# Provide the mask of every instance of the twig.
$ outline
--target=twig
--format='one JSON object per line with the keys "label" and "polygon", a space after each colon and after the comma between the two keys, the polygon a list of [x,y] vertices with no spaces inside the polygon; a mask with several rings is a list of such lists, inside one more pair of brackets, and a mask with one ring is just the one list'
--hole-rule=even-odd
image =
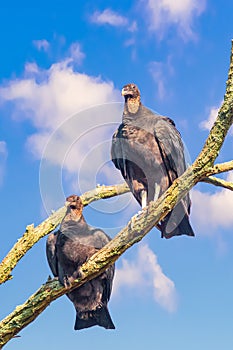
{"label": "twig", "polygon": [[[233,170],[233,160],[226,162],[217,164],[215,165],[211,168],[210,169],[209,173],[212,174],[212,175],[221,173],[226,172]],[[207,174],[208,176],[208,173]]]}
{"label": "twig", "polygon": [[217,186],[222,187],[226,189],[230,189],[229,190],[233,191],[233,183],[231,182],[226,181],[222,179],[217,178],[212,176],[208,176],[210,177],[207,177],[201,180],[203,182],[211,184]]}

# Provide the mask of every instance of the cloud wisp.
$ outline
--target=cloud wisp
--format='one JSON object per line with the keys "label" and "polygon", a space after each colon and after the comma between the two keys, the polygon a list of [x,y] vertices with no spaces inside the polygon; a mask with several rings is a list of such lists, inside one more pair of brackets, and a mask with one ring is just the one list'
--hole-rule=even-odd
{"label": "cloud wisp", "polygon": [[[216,120],[219,110],[223,102],[222,100],[218,106],[214,106],[209,109],[209,114],[207,119],[200,122],[199,126],[201,130],[205,130],[210,131],[213,125]],[[233,135],[233,127],[231,127],[229,133],[231,135]]]}
{"label": "cloud wisp", "polygon": [[45,39],[41,39],[43,40],[33,40],[33,45],[36,47],[38,51],[43,51],[47,52],[48,51],[50,47],[50,43]]}
{"label": "cloud wisp", "polygon": [[177,307],[177,296],[174,282],[164,274],[160,265],[159,265],[157,257],[147,245],[143,245],[139,247],[137,257],[135,261],[129,261],[123,258],[122,261],[122,267],[117,269],[114,284],[113,292],[116,296],[121,294],[122,290],[126,288],[128,289],[137,290],[142,295],[150,293],[158,304],[169,312],[174,312]]}
{"label": "cloud wisp", "polygon": [[[206,192],[202,192],[196,189],[193,189],[191,195],[192,193],[192,220],[194,221],[197,228],[197,232],[202,232],[203,234],[210,235],[214,234],[220,227],[224,228],[228,228],[232,227],[233,223],[233,195],[232,191],[226,189],[218,190],[214,193]],[[229,172],[227,177],[227,181],[233,182],[233,172]]]}
{"label": "cloud wisp", "polygon": [[95,11],[91,17],[90,18],[91,22],[100,25],[108,25],[117,27],[121,26],[125,26],[128,25],[128,19],[124,16],[123,16],[112,10],[107,8],[108,9],[106,9],[102,11]]}
{"label": "cloud wisp", "polygon": [[159,39],[162,39],[166,31],[171,27],[176,28],[179,35],[185,41],[192,40],[196,38],[195,33],[193,29],[193,25],[194,19],[202,14],[205,9],[206,5],[206,0],[180,0],[176,1],[170,0],[142,0],[142,3],[146,10],[147,21],[149,19],[149,27],[150,31],[156,32]]}
{"label": "cloud wisp", "polygon": [[215,106],[210,108],[209,114],[208,118],[200,123],[199,126],[202,130],[206,130],[210,131],[217,117],[219,109],[222,103],[222,101],[218,107]]}
{"label": "cloud wisp", "polygon": [[164,62],[158,61],[154,61],[150,62],[149,67],[149,72],[150,72],[155,83],[157,88],[157,95],[160,100],[163,100],[169,93],[168,89],[167,88],[167,83],[168,75],[172,76],[171,75],[175,72],[172,66],[172,57],[168,56],[167,60]]}

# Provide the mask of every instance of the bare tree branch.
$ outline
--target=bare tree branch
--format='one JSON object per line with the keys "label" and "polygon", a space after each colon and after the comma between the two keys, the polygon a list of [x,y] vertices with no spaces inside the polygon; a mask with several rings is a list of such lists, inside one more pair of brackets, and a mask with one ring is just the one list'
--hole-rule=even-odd
{"label": "bare tree branch", "polygon": [[217,164],[213,166],[210,170],[210,173],[206,175],[212,175],[221,173],[231,171],[233,170],[233,160],[226,162]]}
{"label": "bare tree branch", "polygon": [[217,178],[212,176],[208,176],[210,177],[207,177],[201,180],[203,182],[211,184],[217,186],[222,187],[226,189],[230,189],[229,190],[233,191],[233,183],[231,182],[226,181],[222,179]]}
{"label": "bare tree branch", "polygon": [[[76,287],[98,275],[110,265],[131,246],[142,239],[156,224],[168,214],[172,209],[190,190],[196,183],[202,180],[207,176],[212,175],[211,171],[214,167],[214,162],[220,150],[226,135],[232,123],[233,117],[233,46],[232,44],[230,66],[224,100],[215,123],[211,130],[209,135],[202,150],[192,166],[188,168],[184,174],[179,178],[175,180],[168,190],[155,202],[150,202],[150,204],[130,220],[126,227],[122,229],[118,235],[96,254],[91,257],[81,268],[82,278],[73,284],[72,289]],[[18,307],[0,323],[0,344],[2,347],[6,343],[22,329],[36,318],[53,300],[66,293],[70,289],[65,289],[56,281],[51,281],[44,285],[22,305]]]}

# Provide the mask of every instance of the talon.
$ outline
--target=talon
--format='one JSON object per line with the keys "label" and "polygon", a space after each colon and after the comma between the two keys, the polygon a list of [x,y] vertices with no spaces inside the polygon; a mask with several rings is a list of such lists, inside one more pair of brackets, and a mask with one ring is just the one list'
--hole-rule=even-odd
{"label": "talon", "polygon": [[65,288],[67,288],[68,289],[72,284],[74,280],[74,279],[71,275],[69,278],[66,274],[63,279],[63,281]]}

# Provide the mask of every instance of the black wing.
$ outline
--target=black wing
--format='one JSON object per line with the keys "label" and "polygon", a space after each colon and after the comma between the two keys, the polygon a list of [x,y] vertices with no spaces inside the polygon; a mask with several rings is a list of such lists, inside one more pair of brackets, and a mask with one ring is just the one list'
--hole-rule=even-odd
{"label": "black wing", "polygon": [[102,300],[104,302],[108,302],[110,299],[111,294],[112,290],[112,286],[115,270],[115,264],[112,264],[101,276],[102,279],[103,277],[104,287],[103,291]]}
{"label": "black wing", "polygon": [[[161,155],[165,167],[171,184],[177,177],[182,175],[187,168],[185,158],[184,151],[184,147],[181,138],[180,134],[173,124],[170,119],[164,117],[156,121],[154,133],[156,141],[160,149]],[[168,237],[175,235],[183,234],[185,233],[194,237],[194,233],[191,227],[188,219],[188,215],[190,212],[191,200],[188,193],[181,201],[180,203],[176,205],[172,212],[168,214],[164,221],[166,224],[166,230],[170,230],[170,235],[165,233],[163,235]],[[171,229],[168,227],[171,226]]]}
{"label": "black wing", "polygon": [[120,170],[123,177],[129,186],[132,192],[135,194],[134,191],[133,180],[140,179],[143,183],[146,182],[144,171],[146,164],[145,154],[149,153],[145,150],[146,144],[145,140],[147,140],[150,135],[147,131],[137,126],[132,125],[128,126],[123,124],[121,124],[116,132],[114,133],[112,141],[111,156],[113,162],[116,168]]}
{"label": "black wing", "polygon": [[159,148],[164,165],[165,166],[171,182],[176,178],[183,174],[186,169],[186,166],[184,154],[184,147],[181,138],[180,134],[174,125],[169,118],[161,117],[163,118],[156,119],[154,126],[154,135]]}
{"label": "black wing", "polygon": [[[115,269],[115,265],[113,263],[107,270],[106,269],[102,275],[101,273],[101,277],[103,280],[103,293],[102,300],[103,302],[107,302],[109,301],[112,289],[112,283],[114,275]],[[99,229],[94,229],[93,233],[94,245],[96,249],[100,249],[106,245],[111,239],[105,232]]]}
{"label": "black wing", "polygon": [[91,238],[92,239],[91,243],[95,249],[100,249],[106,245],[111,239],[105,232],[98,228],[98,229],[93,228],[91,229],[92,233]]}
{"label": "black wing", "polygon": [[[169,176],[170,184],[178,177],[182,175],[187,168],[185,158],[184,151],[184,147],[182,141],[181,136],[179,132],[176,128],[174,123],[169,118],[163,117],[156,120],[155,124],[154,135],[160,149],[162,159],[168,175]],[[190,213],[190,207],[191,203],[189,195],[186,195],[184,199],[186,210]]]}
{"label": "black wing", "polygon": [[46,254],[48,263],[52,272],[55,277],[58,276],[58,263],[56,253],[56,246],[57,236],[59,231],[50,234],[47,239],[46,244]]}
{"label": "black wing", "polygon": [[124,153],[124,148],[122,144],[124,138],[123,137],[122,130],[124,126],[124,124],[121,124],[118,129],[114,134],[112,138],[111,157],[113,162],[116,167],[116,168],[120,170],[124,178],[128,177],[127,176],[127,172],[126,170],[127,164],[127,158]]}

